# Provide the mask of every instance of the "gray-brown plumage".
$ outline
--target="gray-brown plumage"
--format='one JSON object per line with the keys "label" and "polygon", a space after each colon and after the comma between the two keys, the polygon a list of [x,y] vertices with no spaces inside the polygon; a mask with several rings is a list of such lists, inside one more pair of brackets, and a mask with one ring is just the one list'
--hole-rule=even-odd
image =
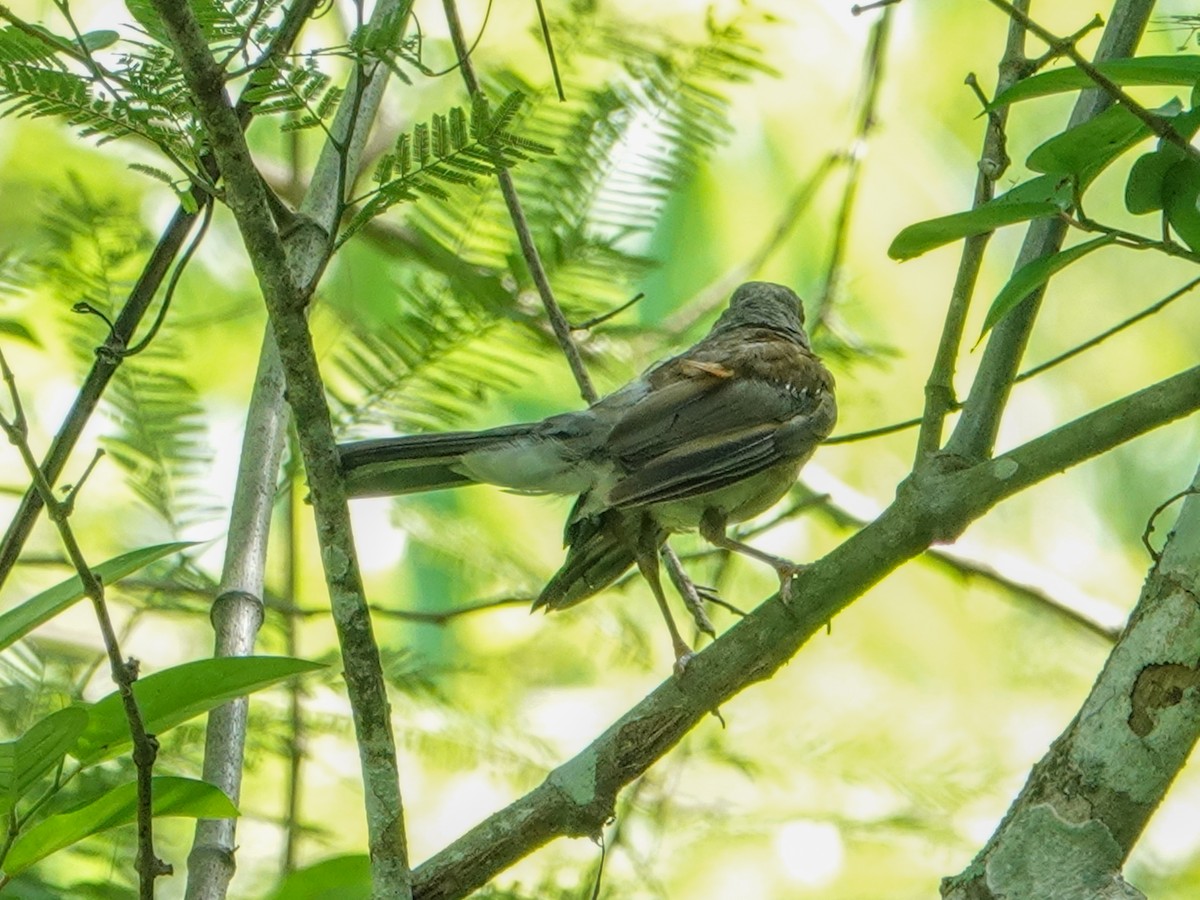
{"label": "gray-brown plumage", "polygon": [[350,496],[400,494],[486,482],[522,492],[579,495],[566,524],[567,559],[534,602],[534,608],[556,609],[574,605],[612,583],[635,562],[647,578],[668,622],[677,658],[690,652],[671,619],[658,576],[657,553],[670,532],[697,528],[710,543],[765,560],[786,580],[796,566],[726,537],[726,526],[762,513],[785,494],[818,444],[830,434],[837,419],[833,377],[810,349],[798,296],[783,285],[752,281],[739,287],[707,336],[685,352],[654,365],[635,380],[582,411],[557,415],[541,421],[479,431],[376,439],[342,445],[340,454]]}

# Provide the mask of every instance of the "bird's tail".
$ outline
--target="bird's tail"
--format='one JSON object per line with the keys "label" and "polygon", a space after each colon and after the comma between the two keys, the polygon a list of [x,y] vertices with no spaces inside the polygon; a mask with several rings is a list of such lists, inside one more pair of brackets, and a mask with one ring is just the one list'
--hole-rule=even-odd
{"label": "bird's tail", "polygon": [[[569,525],[567,535],[569,546],[567,558],[562,566],[549,581],[533,604],[534,611],[543,608],[550,611],[575,605],[597,593],[614,582],[636,562],[635,541],[639,539],[637,519],[619,510],[609,509],[597,516],[574,521]],[[655,535],[643,534],[641,540],[656,548],[667,538],[667,531],[655,529]]]}
{"label": "bird's tail", "polygon": [[458,465],[465,454],[502,448],[532,434],[535,424],[519,424],[480,431],[414,435],[366,440],[339,445],[340,459],[348,497],[380,496],[427,491],[478,483]]}

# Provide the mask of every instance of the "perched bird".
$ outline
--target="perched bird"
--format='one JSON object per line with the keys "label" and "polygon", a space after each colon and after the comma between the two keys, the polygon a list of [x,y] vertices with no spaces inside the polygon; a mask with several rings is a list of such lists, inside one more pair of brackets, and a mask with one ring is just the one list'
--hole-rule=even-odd
{"label": "perched bird", "polygon": [[691,654],[669,612],[659,577],[658,553],[669,533],[696,528],[713,545],[756,557],[774,567],[785,587],[800,567],[727,537],[726,525],[760,514],[778,501],[796,480],[800,469],[835,426],[834,378],[810,349],[799,297],[786,286],[753,281],[736,288],[728,308],[701,341],[679,355],[658,362],[633,381],[581,411],[559,414],[540,421],[477,431],[381,438],[340,445],[341,461],[349,496],[391,495],[486,483],[521,492],[578,495],[565,527],[566,560],[535,601],[534,608],[557,609],[572,606],[606,587],[636,563],[648,582],[667,621],[678,663]]}

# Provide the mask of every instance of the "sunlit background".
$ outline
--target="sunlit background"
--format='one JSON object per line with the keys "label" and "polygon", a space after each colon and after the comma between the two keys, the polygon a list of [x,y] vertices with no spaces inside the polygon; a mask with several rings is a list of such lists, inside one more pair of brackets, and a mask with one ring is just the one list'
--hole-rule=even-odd
{"label": "sunlit background", "polygon": [[[917,559],[862,597],[770,681],[753,687],[703,723],[621,798],[607,837],[602,896],[618,898],[914,898],[935,896],[939,878],[960,872],[992,831],[1034,763],[1076,712],[1107,654],[1107,640],[1002,580],[1019,582],[1112,627],[1133,604],[1150,561],[1140,539],[1153,510],[1192,478],[1200,432],[1194,419],[1164,429],[1010,500],[970,528],[956,550],[1002,577],[969,576],[944,560]],[[728,88],[730,133],[693,177],[673,190],[655,226],[626,245],[658,263],[638,279],[613,285],[604,305],[645,292],[644,300],[584,338],[602,392],[703,332],[712,314],[682,333],[663,331],[724,276],[771,247],[751,277],[791,284],[812,306],[825,287],[850,153],[863,163],[827,328],[814,336],[838,380],[841,435],[918,416],[959,255],[955,245],[900,265],[885,250],[902,226],[969,206],[984,123],[968,72],[991,94],[1008,23],[991,4],[905,0],[893,8],[873,129],[857,135],[869,34],[880,12],[852,16],[849,2],[597,2],[603,19],[700,42],[706,22],[738,22],[775,73]],[[375,629],[388,652],[411,856],[419,862],[536,784],[671,673],[671,647],[646,586],[635,579],[555,616],[532,616],[520,601],[429,625],[380,614]],[[169,522],[130,490],[119,466],[104,461],[85,489],[74,519],[91,559],[179,536],[200,541],[193,558],[208,574],[218,574],[241,429],[265,319],[235,229],[223,210],[185,277],[171,314],[169,364],[193,383],[204,463],[179,481],[189,515]],[[353,504],[353,513],[370,599],[383,610],[445,611],[488,599],[532,597],[561,561],[561,527],[571,500],[530,498],[485,488]],[[125,167],[155,154],[126,141],[96,148],[52,121],[0,121],[0,247],[52,254],[44,219],[68,201],[115,205],[156,235],[176,206],[169,190]],[[1007,448],[1196,361],[1197,298],[1187,296],[1137,328],[1015,390],[999,443]],[[366,846],[356,754],[337,669],[307,685],[297,862],[304,864]],[[1027,355],[1030,364],[1050,358],[1170,292],[1195,274],[1187,263],[1108,247],[1054,281]],[[68,313],[74,298],[45,289],[0,299],[0,312],[34,323],[40,347],[4,339],[41,450],[67,410],[88,360],[70,344],[101,341],[103,324]],[[285,816],[285,696],[257,696],[233,897],[266,897],[277,877]],[[1200,890],[1200,777],[1186,769],[1136,849],[1127,878],[1152,898],[1191,898]],[[913,460],[915,431],[820,449],[803,481],[862,519],[885,506]],[[388,309],[405,260],[361,236],[335,260],[319,292],[312,322],[329,374],[354,309]],[[147,671],[211,652],[202,598],[124,590],[124,647]],[[580,407],[566,364],[542,347],[438,429],[498,424]],[[4,655],[0,679],[41,678],[44,706],[92,660],[99,646],[90,610],[80,605]],[[474,57],[484,72],[510,68],[539,88],[551,78],[532,3],[494,7]],[[601,856],[591,840],[557,840],[496,881],[529,897],[588,896]],[[460,79],[413,74],[390,94],[380,128],[390,134],[464,98]],[[801,561],[818,557],[851,533],[815,508],[753,538],[762,547]],[[1065,124],[1072,97],[1039,99],[1015,108],[1008,127],[1013,165],[1002,186],[1022,180],[1026,153]],[[697,579],[749,610],[776,588],[771,570],[706,554],[689,564]],[[131,838],[52,857],[42,874],[59,883],[129,877]],[[65,576],[52,531],[42,522],[0,604],[3,609]],[[993,238],[967,332],[973,344],[988,304],[1009,275],[1022,232],[1011,228]],[[600,191],[647,190],[638,161],[661,136],[650,119],[631,128]],[[250,129],[272,179],[315,160],[317,134],[291,147],[268,122]],[[296,603],[319,612],[326,602],[316,543],[302,505]],[[1073,33],[1104,7],[1078,0],[1034,4],[1033,16],[1057,34]],[[1130,220],[1120,202],[1127,160],[1102,177],[1089,213],[1154,231],[1152,220]],[[191,823],[165,822],[160,854],[177,866],[159,896],[181,897]],[[201,720],[166,736],[166,767],[195,775],[203,737]],[[428,67],[441,71],[451,60],[438,3],[417,4]],[[296,655],[333,660],[334,628],[318,613],[299,621]],[[565,69],[568,103],[602,80],[627,77],[596,59]],[[1160,22],[1144,38],[1143,53],[1191,52],[1195,36]],[[66,477],[76,478],[100,440],[119,426],[103,414],[94,419]],[[87,3],[75,9],[83,30],[125,20],[120,4]],[[347,11],[337,3],[306,39],[334,42]],[[0,488],[24,487],[18,458],[0,449]],[[269,613],[262,652],[284,653],[279,612]],[[484,3],[462,2],[467,32],[481,29]],[[965,393],[980,353],[962,355],[958,388]],[[24,3],[18,14],[51,23],[54,6]],[[355,436],[392,432],[383,417],[346,430]],[[89,698],[110,691],[103,669],[86,682]],[[788,221],[788,204],[806,183],[816,190]],[[1158,15],[1193,13],[1188,3],[1162,3]],[[1139,89],[1146,103],[1164,103],[1170,91]],[[686,556],[706,549],[687,535],[676,546]],[[17,497],[1,493],[0,516],[7,523]],[[733,623],[730,612],[712,610],[719,633]],[[1165,513],[1152,538],[1160,546],[1173,514]],[[271,591],[282,591],[282,539]],[[552,27],[567,8],[547,1]],[[137,265],[111,274],[125,286]]]}

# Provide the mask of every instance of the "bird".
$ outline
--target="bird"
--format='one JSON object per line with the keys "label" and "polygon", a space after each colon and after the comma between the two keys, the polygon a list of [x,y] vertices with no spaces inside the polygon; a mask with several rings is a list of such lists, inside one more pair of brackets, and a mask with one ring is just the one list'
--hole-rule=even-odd
{"label": "bird", "polygon": [[712,545],[761,560],[776,570],[785,594],[802,567],[727,536],[727,526],[765,512],[786,494],[819,444],[833,431],[837,417],[834,377],[811,349],[800,298],[786,285],[750,281],[739,286],[707,335],[689,349],[652,365],[634,380],[583,409],[529,422],[473,431],[402,435],[339,444],[340,463],[348,497],[396,495],[487,483],[521,493],[578,495],[565,525],[566,560],[533,602],[533,610],[570,608],[605,588],[636,564],[648,583],[669,629],[679,672],[693,653],[673,621],[658,570],[658,554],[670,533],[696,529]]}

